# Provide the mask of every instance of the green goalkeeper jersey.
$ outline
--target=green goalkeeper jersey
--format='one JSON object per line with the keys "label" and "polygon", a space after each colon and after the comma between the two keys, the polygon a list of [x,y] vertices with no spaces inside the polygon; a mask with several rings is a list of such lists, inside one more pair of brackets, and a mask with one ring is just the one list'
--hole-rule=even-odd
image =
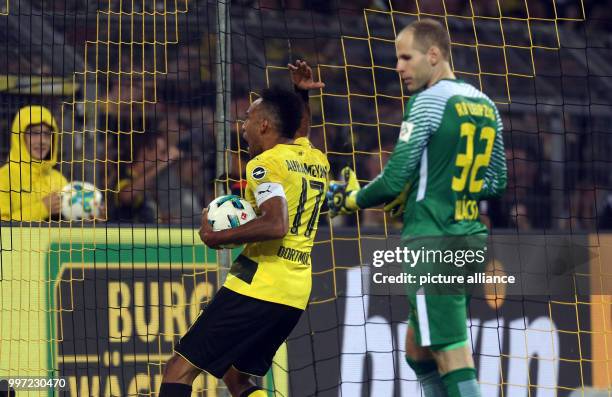
{"label": "green goalkeeper jersey", "polygon": [[471,85],[459,80],[445,79],[412,96],[407,104],[396,147],[382,173],[357,194],[357,203],[362,209],[389,202],[399,195],[408,182],[410,187],[404,213],[404,223],[402,238],[418,236],[467,235],[487,233],[487,228],[479,219],[479,200],[501,195],[506,186],[507,176],[502,131],[502,122],[497,108],[489,98]]}

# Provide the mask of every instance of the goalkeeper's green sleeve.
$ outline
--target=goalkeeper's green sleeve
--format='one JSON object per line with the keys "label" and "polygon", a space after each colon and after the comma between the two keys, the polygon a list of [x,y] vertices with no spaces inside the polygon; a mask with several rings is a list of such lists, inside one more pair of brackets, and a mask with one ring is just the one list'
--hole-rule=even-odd
{"label": "goalkeeper's green sleeve", "polygon": [[496,107],[495,109],[495,113],[497,121],[497,133],[495,137],[490,163],[483,178],[483,186],[478,196],[478,200],[480,200],[497,197],[501,195],[505,191],[507,183],[507,169],[504,145],[502,136],[503,134],[503,122]]}

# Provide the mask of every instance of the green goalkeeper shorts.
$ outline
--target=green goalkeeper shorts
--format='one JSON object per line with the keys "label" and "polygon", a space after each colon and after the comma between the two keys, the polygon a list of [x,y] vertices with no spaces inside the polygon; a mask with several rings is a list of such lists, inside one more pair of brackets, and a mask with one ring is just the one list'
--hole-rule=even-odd
{"label": "green goalkeeper shorts", "polygon": [[[407,296],[411,307],[410,312],[409,325],[414,329],[417,343],[423,347],[442,345],[461,342],[467,339],[467,317],[472,285],[457,283],[424,283],[407,284]],[[465,281],[469,275],[483,271],[486,265],[486,235],[473,236],[422,238],[414,239],[404,242],[404,246],[412,250],[420,250],[422,254],[420,261],[410,264],[404,264],[404,272],[416,275],[416,280],[421,280],[421,276],[425,277],[438,275],[451,276],[463,275]],[[460,267],[448,262],[449,252],[470,251],[481,253],[484,260],[464,263]],[[424,252],[439,252],[444,254],[441,259],[439,254],[423,257]]]}

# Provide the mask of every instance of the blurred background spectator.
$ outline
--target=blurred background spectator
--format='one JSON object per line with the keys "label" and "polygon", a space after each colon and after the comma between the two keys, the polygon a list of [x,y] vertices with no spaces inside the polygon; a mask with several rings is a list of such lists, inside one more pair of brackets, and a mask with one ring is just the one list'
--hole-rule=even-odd
{"label": "blurred background spectator", "polygon": [[164,191],[158,188],[158,182],[162,173],[166,171],[169,166],[177,161],[181,155],[180,150],[175,146],[169,146],[167,139],[160,134],[148,133],[134,139],[135,143],[133,161],[120,163],[118,184],[113,217],[120,222],[149,223],[154,223],[162,221],[165,215],[159,204],[161,195],[167,194],[168,190]]}
{"label": "blurred background spectator", "polygon": [[194,219],[200,218],[204,205],[204,185],[199,183],[200,179],[195,177],[208,167],[215,166],[205,164],[201,139],[196,136],[193,140],[188,136],[177,143],[181,155],[179,161],[173,163],[162,172],[157,175],[157,191],[163,193],[158,195],[160,222],[168,224],[191,225]]}
{"label": "blurred background spectator", "polygon": [[58,220],[61,209],[61,202],[60,191],[68,182],[61,172],[54,168],[57,164],[59,148],[59,132],[57,124],[52,114],[47,108],[40,106],[26,106],[19,110],[13,119],[11,131],[11,148],[8,161],[0,169],[0,219],[6,221],[10,220],[19,221],[42,221],[50,218]]}

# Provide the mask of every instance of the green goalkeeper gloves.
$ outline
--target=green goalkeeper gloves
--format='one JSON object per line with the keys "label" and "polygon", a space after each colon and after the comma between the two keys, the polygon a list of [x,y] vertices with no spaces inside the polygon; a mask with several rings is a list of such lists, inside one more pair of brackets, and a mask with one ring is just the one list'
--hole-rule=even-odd
{"label": "green goalkeeper gloves", "polygon": [[327,201],[330,212],[332,218],[338,215],[352,214],[359,209],[356,199],[357,194],[360,188],[355,172],[349,167],[345,167],[342,171],[343,181],[331,181],[327,195]]}

